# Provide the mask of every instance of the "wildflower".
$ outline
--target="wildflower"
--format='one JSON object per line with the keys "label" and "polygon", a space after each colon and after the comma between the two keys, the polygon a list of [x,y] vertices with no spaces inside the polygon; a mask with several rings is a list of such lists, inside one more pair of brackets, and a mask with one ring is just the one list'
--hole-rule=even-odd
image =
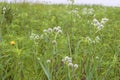
{"label": "wildflower", "polygon": [[87,42],[89,43],[93,42],[92,41],[90,37],[86,37]]}
{"label": "wildflower", "polygon": [[78,12],[79,11],[75,9],[70,12],[73,13],[77,14]]}
{"label": "wildflower", "polygon": [[43,32],[46,33],[47,31],[48,30],[44,29]]}
{"label": "wildflower", "polygon": [[61,27],[60,26],[57,27],[60,31]]}
{"label": "wildflower", "polygon": [[54,45],[58,44],[57,43],[56,40],[53,40],[52,43]]}
{"label": "wildflower", "polygon": [[72,63],[72,58],[71,58],[67,56],[63,59],[62,60],[63,62],[69,64],[67,63]]}
{"label": "wildflower", "polygon": [[61,28],[59,25],[58,27],[54,27],[53,30],[57,32],[62,29]]}
{"label": "wildflower", "polygon": [[53,31],[52,28],[48,28],[47,32],[48,31],[50,33]]}
{"label": "wildflower", "polygon": [[107,18],[102,18],[101,23],[104,24],[110,19]]}
{"label": "wildflower", "polygon": [[73,64],[72,62],[72,58],[71,58],[67,56],[63,59],[62,58],[62,62],[67,64],[68,67],[71,67],[75,69],[75,71],[78,67],[78,65],[77,64]]}
{"label": "wildflower", "polygon": [[88,10],[88,14],[91,15],[93,14],[94,10],[95,9],[91,8],[89,9]]}
{"label": "wildflower", "polygon": [[37,56],[37,60],[40,60],[39,56],[38,58]]}
{"label": "wildflower", "polygon": [[98,24],[97,29],[100,30],[104,27],[102,24]]}
{"label": "wildflower", "polygon": [[51,63],[51,60],[47,60],[47,63]]}
{"label": "wildflower", "polygon": [[62,30],[60,30],[56,31],[60,34],[62,34]]}
{"label": "wildflower", "polygon": [[32,33],[30,36],[31,41],[32,40],[36,40],[40,39],[40,36],[37,34]]}
{"label": "wildflower", "polygon": [[94,11],[94,9],[92,8],[86,9],[88,8],[83,8],[82,10],[82,14],[85,15],[92,15]]}
{"label": "wildflower", "polygon": [[6,11],[6,7],[3,7],[2,9],[3,13],[4,15]]}
{"label": "wildflower", "polygon": [[87,8],[83,8],[82,10],[82,14],[85,15],[87,14]]}
{"label": "wildflower", "polygon": [[36,40],[40,38],[40,37],[41,36],[37,35],[34,37]]}
{"label": "wildflower", "polygon": [[11,41],[10,43],[11,45],[15,45],[17,43],[15,41]]}
{"label": "wildflower", "polygon": [[73,67],[74,66],[73,63],[68,63],[69,68],[70,67]]}
{"label": "wildflower", "polygon": [[56,31],[59,29],[56,27],[54,27],[53,30]]}
{"label": "wildflower", "polygon": [[69,57],[67,56],[63,59],[65,59],[65,61],[69,60]]}
{"label": "wildflower", "polygon": [[94,58],[99,59],[99,57],[97,56]]}
{"label": "wildflower", "polygon": [[99,36],[98,35],[95,39],[96,42],[99,42],[100,40]]}
{"label": "wildflower", "polygon": [[76,70],[78,68],[78,64],[74,64],[74,69]]}
{"label": "wildflower", "polygon": [[6,7],[3,7],[4,12],[6,9]]}
{"label": "wildflower", "polygon": [[94,26],[98,26],[100,24],[98,20],[97,19],[93,19],[93,22]]}
{"label": "wildflower", "polygon": [[93,23],[95,27],[96,26],[98,30],[101,30],[104,26],[104,24],[110,19],[104,18],[102,18],[100,23],[97,19],[93,19]]}

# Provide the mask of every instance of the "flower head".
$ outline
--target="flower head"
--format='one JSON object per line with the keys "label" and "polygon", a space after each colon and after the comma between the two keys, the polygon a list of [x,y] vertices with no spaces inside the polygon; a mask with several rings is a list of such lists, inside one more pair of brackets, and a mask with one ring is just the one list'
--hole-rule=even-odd
{"label": "flower head", "polygon": [[70,67],[73,67],[75,65],[72,63],[68,63],[69,68]]}
{"label": "flower head", "polygon": [[47,60],[47,63],[51,63],[51,60]]}
{"label": "flower head", "polygon": [[17,43],[15,41],[11,41],[10,43],[11,45],[15,45]]}
{"label": "flower head", "polygon": [[78,64],[74,64],[74,69],[77,69],[78,68]]}

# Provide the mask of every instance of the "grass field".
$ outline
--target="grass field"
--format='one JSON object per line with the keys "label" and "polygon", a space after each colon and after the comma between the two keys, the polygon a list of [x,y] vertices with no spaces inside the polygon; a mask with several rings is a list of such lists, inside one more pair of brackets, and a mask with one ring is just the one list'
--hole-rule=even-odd
{"label": "grass field", "polygon": [[120,80],[120,7],[107,7],[96,5],[91,6],[83,5],[80,6],[72,4],[70,5],[48,5],[40,4],[20,3],[12,4],[4,3],[0,3],[0,60],[0,80]]}

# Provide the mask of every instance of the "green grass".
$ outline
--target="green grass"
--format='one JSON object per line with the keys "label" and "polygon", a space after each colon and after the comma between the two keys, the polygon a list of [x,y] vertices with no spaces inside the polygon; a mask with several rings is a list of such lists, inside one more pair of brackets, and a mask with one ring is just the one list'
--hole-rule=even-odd
{"label": "green grass", "polygon": [[[76,5],[48,5],[38,4],[20,3],[12,4],[4,3],[0,3],[0,40],[0,80],[119,80],[120,78],[120,21],[120,7],[107,7],[96,5],[90,6],[84,5],[80,6]],[[110,20],[104,25],[104,28],[98,31],[96,27],[92,23],[94,18],[100,21],[105,17]],[[77,64],[79,68],[75,69],[67,65],[70,63],[65,63],[61,61],[67,56],[72,57],[73,64]],[[61,26],[62,33],[60,34],[57,32],[48,33],[46,34],[43,30],[50,28],[58,27],[56,26]],[[92,15],[87,14],[82,14],[84,8],[88,9],[93,8],[94,11]],[[29,39],[32,33],[37,34],[34,36],[39,35],[38,39]],[[7,14],[2,14],[2,9],[5,5],[8,10]],[[97,42],[94,42],[97,36],[101,39]],[[86,38],[88,37],[92,40],[90,41]],[[12,44],[11,41],[15,42],[15,44]],[[50,59],[50,62],[46,61]],[[78,12],[71,12],[76,11]]]}

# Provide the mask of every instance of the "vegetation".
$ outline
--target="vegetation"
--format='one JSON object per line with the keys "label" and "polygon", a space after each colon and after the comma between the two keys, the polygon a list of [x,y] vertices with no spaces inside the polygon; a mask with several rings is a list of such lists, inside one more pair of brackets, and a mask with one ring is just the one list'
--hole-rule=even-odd
{"label": "vegetation", "polygon": [[120,78],[120,14],[120,7],[108,7],[96,5],[91,6],[83,5],[79,6],[72,3],[71,5],[49,5],[41,4],[19,3],[15,3],[17,4],[12,3],[8,4],[9,3],[0,3],[0,10],[1,8],[0,15],[0,80],[119,80]]}

